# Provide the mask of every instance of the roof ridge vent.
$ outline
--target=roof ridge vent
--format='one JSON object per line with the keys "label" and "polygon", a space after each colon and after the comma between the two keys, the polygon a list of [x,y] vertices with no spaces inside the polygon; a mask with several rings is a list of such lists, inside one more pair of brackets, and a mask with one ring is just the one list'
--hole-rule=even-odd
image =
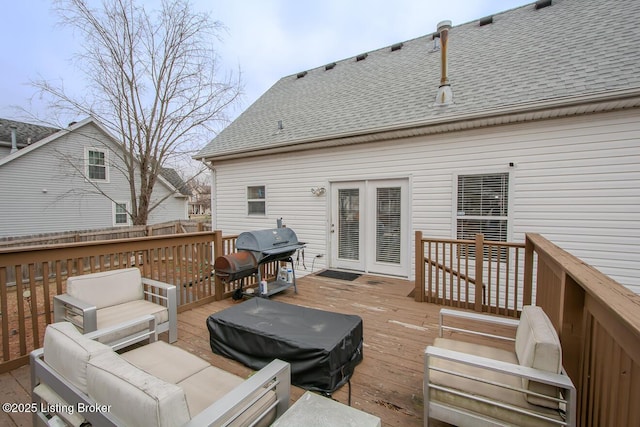
{"label": "roof ridge vent", "polygon": [[401,42],[399,43],[393,44],[391,47],[391,51],[393,52],[399,50],[403,47],[403,43]]}
{"label": "roof ridge vent", "polygon": [[300,72],[295,76],[299,79],[305,77],[307,75],[307,71],[303,71],[301,72]]}
{"label": "roof ridge vent", "polygon": [[552,0],[537,0],[535,4],[535,8],[536,10],[541,9],[552,5]]}
{"label": "roof ridge vent", "polygon": [[494,23],[493,22],[493,16],[488,16],[479,20],[479,26],[483,26]]}
{"label": "roof ridge vent", "polygon": [[356,57],[356,62],[361,61],[367,58],[368,54],[366,53],[362,53],[364,54],[361,54],[357,56]]}
{"label": "roof ridge vent", "polygon": [[333,61],[332,63],[330,63],[326,65],[325,66],[325,71],[333,69],[336,65],[335,61],[334,63]]}

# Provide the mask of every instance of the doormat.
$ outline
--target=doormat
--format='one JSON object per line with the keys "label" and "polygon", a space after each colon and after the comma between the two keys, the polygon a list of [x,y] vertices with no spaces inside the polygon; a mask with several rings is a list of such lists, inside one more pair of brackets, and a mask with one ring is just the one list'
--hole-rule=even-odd
{"label": "doormat", "polygon": [[318,276],[325,277],[342,280],[352,281],[360,277],[361,274],[346,272],[334,270],[325,270],[316,274]]}

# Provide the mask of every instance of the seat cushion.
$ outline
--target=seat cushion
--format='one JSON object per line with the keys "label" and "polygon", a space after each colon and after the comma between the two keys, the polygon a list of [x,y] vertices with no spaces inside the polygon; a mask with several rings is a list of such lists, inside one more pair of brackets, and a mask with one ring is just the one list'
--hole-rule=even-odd
{"label": "seat cushion", "polygon": [[143,298],[143,287],[139,268],[128,268],[94,273],[78,276],[68,278],[66,292],[70,295],[76,298],[92,305],[99,309]]}
{"label": "seat cushion", "polygon": [[[112,326],[147,315],[153,315],[157,324],[168,322],[168,310],[166,307],[153,303],[149,301],[141,299],[103,308],[97,311],[97,328],[101,329]],[[141,323],[136,325],[120,329],[116,332],[104,336],[100,338],[100,342],[112,342],[118,339],[149,328],[147,323]]]}
{"label": "seat cushion", "polygon": [[[177,384],[184,390],[189,408],[192,416],[196,415],[244,382],[242,378],[212,366],[211,366]],[[233,426],[242,426],[251,425],[258,415],[266,411],[268,407],[276,402],[276,394],[270,389],[266,394],[253,404],[250,408],[228,425]],[[275,407],[256,425],[259,426],[268,426],[275,420]],[[259,390],[250,395],[244,402],[248,403],[262,391]],[[241,409],[243,402],[238,402]]]}
{"label": "seat cushion", "polygon": [[158,427],[171,427],[185,424],[191,419],[183,390],[176,385],[168,383],[137,368],[116,354],[112,352],[102,354],[91,359],[87,365],[87,386],[89,396],[100,404],[109,405],[109,413],[119,419],[122,425]]}
{"label": "seat cushion", "polygon": [[[535,306],[525,306],[522,311],[519,325],[516,332],[515,348],[520,365],[559,374],[562,367],[562,353],[560,341],[553,325],[541,307]],[[559,397],[559,390],[555,387],[523,379],[522,383],[523,387],[534,392],[555,397]],[[558,408],[558,403],[527,394],[527,400],[531,403],[552,408]]]}
{"label": "seat cushion", "polygon": [[211,365],[202,359],[176,346],[167,343],[163,341],[158,341],[126,352],[120,355],[132,364],[148,373],[171,383],[176,384],[197,373],[207,368]]}
{"label": "seat cushion", "polygon": [[112,349],[105,345],[85,337],[78,331],[74,325],[69,322],[61,322],[48,325],[45,331],[44,344],[44,361],[70,382],[84,392],[87,392],[86,370],[88,361],[99,354],[106,353],[113,353]]}

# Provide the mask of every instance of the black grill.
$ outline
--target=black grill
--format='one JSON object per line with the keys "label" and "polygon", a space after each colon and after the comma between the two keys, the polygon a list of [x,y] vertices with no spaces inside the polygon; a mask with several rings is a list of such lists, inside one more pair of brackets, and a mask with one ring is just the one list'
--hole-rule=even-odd
{"label": "black grill", "polygon": [[[260,296],[269,296],[293,286],[295,291],[295,274],[292,256],[296,251],[305,247],[305,243],[298,241],[296,233],[290,228],[276,228],[244,232],[236,238],[236,248],[238,252],[218,257],[214,264],[215,274],[223,280],[229,282],[257,274],[257,282],[261,283],[260,265],[275,261],[281,261],[291,263],[292,278],[290,282],[279,278],[267,284],[268,291]],[[242,280],[241,288],[245,284]]]}

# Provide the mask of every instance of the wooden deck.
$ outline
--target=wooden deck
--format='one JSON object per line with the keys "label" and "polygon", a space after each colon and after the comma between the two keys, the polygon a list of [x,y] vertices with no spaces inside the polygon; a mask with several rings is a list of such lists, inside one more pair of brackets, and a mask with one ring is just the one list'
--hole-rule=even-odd
{"label": "wooden deck", "polygon": [[[408,296],[413,289],[413,283],[404,280],[364,275],[354,281],[335,280],[311,275],[298,280],[298,293],[294,295],[293,288],[272,298],[279,301],[341,313],[356,314],[362,317],[364,325],[364,360],[357,367],[351,381],[352,393],[352,406],[381,418],[383,426],[423,426],[422,372],[424,347],[433,341],[437,333],[439,306],[415,302],[413,298]],[[210,314],[237,303],[229,299],[208,304],[179,314],[179,340],[177,345],[221,368],[246,378],[252,371],[235,361],[213,354],[210,348],[206,320]],[[0,393],[2,402],[29,403],[30,374],[27,366],[0,376]],[[13,426],[31,426],[30,414],[8,414],[1,412],[0,425]],[[334,393],[333,398],[346,404],[348,400],[348,385]],[[302,395],[303,390],[292,386],[292,403]]]}

